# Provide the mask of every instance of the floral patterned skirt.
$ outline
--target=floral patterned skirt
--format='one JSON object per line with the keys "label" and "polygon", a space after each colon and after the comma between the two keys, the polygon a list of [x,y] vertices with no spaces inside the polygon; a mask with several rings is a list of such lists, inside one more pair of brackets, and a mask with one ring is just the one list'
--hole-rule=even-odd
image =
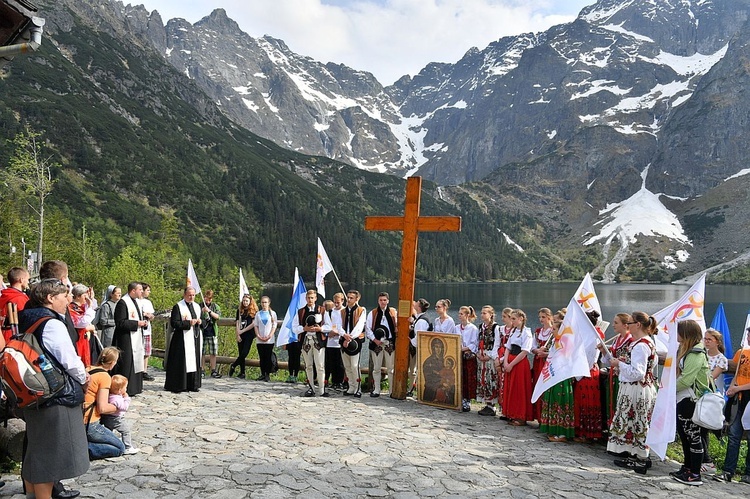
{"label": "floral patterned skirt", "polygon": [[477,360],[477,377],[476,400],[488,404],[494,404],[498,398],[498,374],[495,367],[495,360],[491,358],[487,361],[481,361]]}
{"label": "floral patterned skirt", "polygon": [[649,454],[649,449],[645,442],[650,423],[656,397],[656,389],[654,385],[643,386],[638,383],[632,383],[620,382],[615,412],[610,429],[610,433],[607,450],[614,453],[627,452],[640,458],[647,458]]}
{"label": "floral patterned skirt", "polygon": [[575,434],[574,421],[574,404],[573,383],[572,379],[567,379],[553,386],[542,394],[541,400],[540,431],[553,436],[564,436],[568,438],[573,438]]}

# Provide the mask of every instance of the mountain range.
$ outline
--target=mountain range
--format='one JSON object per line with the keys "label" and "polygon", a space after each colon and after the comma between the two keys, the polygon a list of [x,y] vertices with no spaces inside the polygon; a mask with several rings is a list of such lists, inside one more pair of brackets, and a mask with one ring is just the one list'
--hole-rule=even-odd
{"label": "mountain range", "polygon": [[[746,236],[748,178],[743,155],[749,132],[747,100],[743,98],[748,79],[750,0],[601,0],[583,9],[575,21],[542,32],[502,38],[482,49],[472,48],[456,63],[431,63],[413,77],[406,76],[384,88],[372,74],[333,63],[324,64],[291,51],[282,41],[269,36],[253,39],[219,8],[194,24],[179,18],[163,22],[158,12],[113,1],[65,1],[45,4],[52,24],[48,32],[56,53],[75,65],[82,81],[101,87],[102,78],[110,83],[111,93],[91,89],[91,95],[132,128],[142,127],[141,107],[168,117],[179,107],[246,147],[254,141],[272,149],[266,159],[280,167],[279,178],[293,176],[319,190],[328,187],[311,173],[310,162],[345,171],[359,180],[366,204],[374,203],[367,185],[391,184],[395,201],[399,196],[392,178],[419,175],[438,184],[428,191],[443,212],[458,213],[477,224],[476,233],[494,234],[483,241],[466,234],[468,246],[500,246],[502,257],[485,257],[491,272],[471,272],[467,279],[537,277],[507,271],[509,258],[552,278],[587,265],[599,279],[675,280],[713,266],[715,278],[743,274],[750,256]],[[131,80],[132,57],[148,62],[135,93]],[[239,166],[222,157],[226,171],[214,180],[225,183]],[[120,63],[103,72],[86,67],[99,59]],[[222,200],[214,215],[232,207],[230,200],[213,191],[210,199]],[[164,193],[147,197],[157,207],[164,202]],[[462,278],[454,263],[442,271]],[[169,157],[192,153],[187,149],[165,152]],[[185,230],[196,230],[196,217],[191,216]],[[81,31],[92,32],[82,48]],[[389,276],[382,269],[364,277]],[[163,78],[168,73],[171,84],[165,89]],[[235,258],[247,258],[247,252],[235,252]],[[205,152],[213,145],[196,143]],[[161,175],[175,174],[165,166]]]}

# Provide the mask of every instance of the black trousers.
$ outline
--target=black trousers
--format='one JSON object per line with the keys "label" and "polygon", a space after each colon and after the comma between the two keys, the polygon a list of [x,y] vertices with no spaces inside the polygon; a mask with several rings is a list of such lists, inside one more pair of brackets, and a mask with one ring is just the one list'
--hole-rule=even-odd
{"label": "black trousers", "polygon": [[680,401],[677,405],[677,432],[680,438],[684,455],[684,465],[690,469],[691,473],[696,474],[700,474],[704,452],[703,443],[701,437],[701,427],[696,424],[692,421],[692,416],[695,409],[695,402],[688,398]]}
{"label": "black trousers", "polygon": [[259,356],[260,368],[262,375],[270,375],[272,370],[272,356],[274,345],[273,343],[267,344],[258,343],[256,344]]}
{"label": "black trousers", "polygon": [[232,363],[232,366],[237,366],[240,370],[240,374],[245,374],[245,361],[250,351],[255,335],[254,331],[247,331],[240,336],[242,341],[238,343],[238,351],[239,351],[237,359]]}
{"label": "black trousers", "polygon": [[341,348],[326,348],[325,355],[325,379],[327,380],[330,378],[332,384],[340,384],[344,382],[345,372],[343,362],[341,355]]}
{"label": "black trousers", "polygon": [[302,348],[302,343],[298,341],[286,345],[287,349],[288,357],[288,371],[290,376],[298,376],[300,369],[301,359],[300,359]]}

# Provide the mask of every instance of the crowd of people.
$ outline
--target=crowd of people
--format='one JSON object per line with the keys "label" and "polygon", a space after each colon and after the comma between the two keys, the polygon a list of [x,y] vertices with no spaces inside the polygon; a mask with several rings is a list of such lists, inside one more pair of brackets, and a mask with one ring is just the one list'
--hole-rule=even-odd
{"label": "crowd of people", "polygon": [[[459,391],[462,411],[470,413],[472,399],[480,403],[479,416],[499,418],[514,426],[534,425],[552,442],[606,442],[607,452],[615,456],[614,465],[643,474],[652,466],[646,440],[657,392],[656,320],[642,312],[616,314],[612,323],[615,334],[607,349],[600,343],[600,357],[590,367],[589,376],[564,380],[547,390],[532,404],[532,393],[568,311],[541,308],[537,315],[540,326],[533,333],[523,309],[502,308],[498,323],[493,306],[483,306],[478,317],[472,306],[460,306],[454,322],[448,298],[436,301],[437,319],[429,320],[430,303],[422,297],[412,303],[410,348],[407,378],[408,395],[413,397],[417,378],[417,331],[430,331],[460,336],[461,386],[455,386],[454,364],[422,365],[438,382],[426,388],[433,400],[447,401]],[[62,401],[25,414],[28,440],[22,470],[25,488],[37,497],[75,497],[79,491],[65,490],[58,481],[86,472],[89,460],[137,453],[125,414],[132,398],[143,391],[143,380],[154,380],[147,372],[154,310],[148,284],[131,281],[124,296],[120,287],[110,286],[100,307],[90,287],[70,284],[66,263],[53,260],[42,265],[39,282],[30,287],[26,269],[10,268],[7,287],[0,295],[0,312],[11,302],[21,312],[18,326],[3,321],[2,345],[14,335],[29,330],[41,317],[47,318],[35,333],[48,356],[81,388],[83,403],[71,408]],[[376,307],[368,312],[359,302],[361,294],[354,289],[319,303],[313,288],[306,293],[306,304],[293,315],[290,341],[281,347],[288,353],[288,383],[300,382],[301,358],[305,358],[305,397],[329,397],[331,388],[348,397],[379,397],[384,387],[381,370],[392,380],[399,313],[389,305],[389,293],[379,293]],[[717,481],[730,482],[736,473],[741,440],[747,438],[740,420],[750,398],[750,348],[741,349],[729,360],[724,354],[721,333],[711,329],[704,332],[696,322],[687,320],[678,324],[677,430],[685,458],[683,467],[670,474],[681,483],[698,486],[707,472]],[[196,303],[196,290],[189,286],[171,310],[164,363],[166,391],[199,391],[206,375],[221,379],[217,363],[220,310],[211,291],[205,292],[203,303]],[[274,347],[280,323],[268,296],[260,297],[260,307],[249,293],[243,296],[235,313],[238,356],[229,368],[229,376],[246,377],[247,356],[256,341],[260,367],[259,382],[269,382],[278,368]],[[708,451],[709,432],[691,421],[697,399],[715,383],[722,391],[724,372],[735,372],[734,380],[725,390],[736,415],[728,421],[728,443],[723,469],[717,470]],[[359,362],[366,344],[372,376],[363,380]],[[599,315],[591,311],[587,315],[603,341],[604,336]],[[443,359],[444,342],[432,345],[434,357]],[[747,459],[741,482],[750,483],[750,463]],[[204,358],[208,357],[210,371],[204,374]]]}

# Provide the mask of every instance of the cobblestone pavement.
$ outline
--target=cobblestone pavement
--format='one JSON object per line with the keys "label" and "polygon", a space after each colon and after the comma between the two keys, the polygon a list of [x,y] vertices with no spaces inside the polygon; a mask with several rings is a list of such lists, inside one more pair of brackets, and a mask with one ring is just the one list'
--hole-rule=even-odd
{"label": "cobblestone pavement", "polygon": [[[565,497],[605,499],[611,497],[748,497],[750,486],[741,483],[721,484],[708,479],[702,487],[685,486],[672,480],[667,473],[680,467],[674,462],[656,462],[645,477],[616,467],[601,445],[551,443],[533,427],[512,427],[497,418],[478,416],[476,404],[471,413],[448,411],[387,397],[354,399],[333,393],[329,398],[304,398],[302,385],[207,378],[199,393],[172,394],[163,390],[164,373],[155,373],[156,381],[145,383],[145,392],[134,398],[128,415],[133,425],[133,442],[142,451],[135,455],[93,462],[88,473],[66,484],[81,491],[84,498],[181,498],[306,497]],[[23,498],[19,476],[4,476],[7,483],[0,494]]]}

